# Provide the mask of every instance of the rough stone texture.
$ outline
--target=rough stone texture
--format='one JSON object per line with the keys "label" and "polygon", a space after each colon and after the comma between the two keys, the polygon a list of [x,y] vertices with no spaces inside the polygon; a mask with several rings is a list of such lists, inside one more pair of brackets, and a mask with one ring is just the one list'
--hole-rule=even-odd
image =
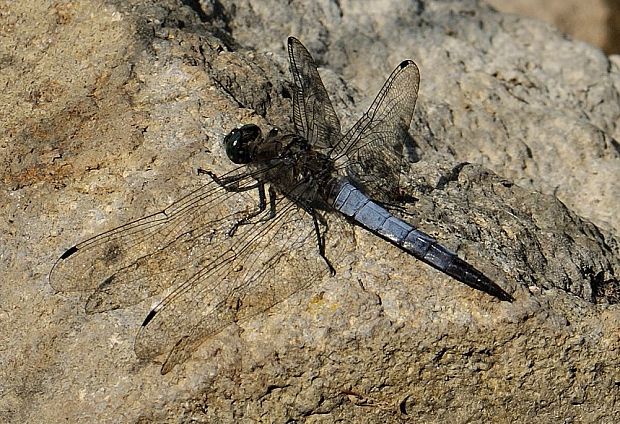
{"label": "rough stone texture", "polygon": [[[0,284],[0,418],[7,422],[397,422],[619,422],[620,342],[618,215],[620,60],[561,36],[545,25],[497,13],[474,1],[373,2],[373,11],[358,1],[312,3],[263,1],[213,2],[18,2],[0,4],[0,93],[2,186],[0,256],[5,271]],[[412,135],[415,143],[404,189],[419,200],[408,206],[411,221],[452,247],[515,295],[515,303],[498,302],[463,286],[360,230],[334,276],[274,307],[269,313],[234,325],[203,344],[189,361],[162,377],[157,364],[138,362],[132,351],[133,336],[152,302],[105,314],[84,315],[85,294],[55,294],[46,280],[52,263],[65,248],[86,237],[162,207],[200,183],[196,168],[228,169],[219,144],[226,132],[241,123],[286,125],[290,107],[285,39],[296,34],[326,68],[322,74],[345,128],[362,112],[394,66],[407,57],[417,61],[423,76]]]}
{"label": "rough stone texture", "polygon": [[484,0],[500,11],[507,13],[513,13],[538,19],[550,23],[562,31],[577,39],[587,42],[602,49],[608,53],[618,53],[620,49],[617,38],[618,30],[615,26],[620,10],[617,0],[596,0],[588,2],[584,2],[577,0],[547,0],[544,4],[535,0]]}

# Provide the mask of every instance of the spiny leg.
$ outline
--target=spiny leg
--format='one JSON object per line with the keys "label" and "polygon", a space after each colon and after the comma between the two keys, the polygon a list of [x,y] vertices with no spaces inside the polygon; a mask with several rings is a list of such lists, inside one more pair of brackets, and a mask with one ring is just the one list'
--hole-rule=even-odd
{"label": "spiny leg", "polygon": [[[317,242],[319,249],[319,253],[325,262],[329,269],[332,276],[335,275],[336,271],[326,256],[325,251],[325,241],[324,234],[321,234],[318,217],[316,211],[313,209],[309,209],[308,212],[312,217],[316,236],[317,236]],[[323,224],[326,225],[326,223]]]}
{"label": "spiny leg", "polygon": [[259,196],[259,200],[258,207],[255,211],[249,213],[243,218],[239,220],[231,227],[227,233],[229,237],[232,237],[240,226],[249,224],[252,218],[254,218],[263,212],[266,208],[266,202],[264,186],[262,183],[257,188]]}
{"label": "spiny leg", "polygon": [[377,201],[375,198],[374,201],[384,208],[391,212],[396,211],[401,215],[410,217],[414,217],[417,215],[415,213],[408,211],[405,205],[414,204],[420,199],[409,195],[401,193],[395,200],[394,202],[386,202]]}
{"label": "spiny leg", "polygon": [[[243,225],[252,224],[251,219],[254,218],[266,210],[266,198],[264,188],[264,184],[257,186],[259,195],[259,203],[257,211],[252,212],[234,224],[233,227],[229,230],[228,235],[232,237],[238,228]],[[269,186],[268,192],[269,196],[269,214],[265,217],[260,220],[262,221],[267,221],[276,217],[276,193],[273,187]]]}
{"label": "spiny leg", "polygon": [[[258,208],[254,211],[249,213],[244,217],[238,221],[229,229],[227,233],[229,237],[233,237],[238,228],[243,225],[252,224],[251,220],[266,210],[266,202],[265,187],[264,183],[257,181],[257,183],[244,187],[239,187],[238,182],[233,179],[235,178],[221,178],[210,171],[201,169],[197,170],[199,174],[205,174],[212,178],[214,182],[218,184],[227,191],[238,193],[257,189],[259,198]],[[268,190],[269,194],[270,211],[268,216],[263,219],[268,220],[274,218],[276,214],[276,194],[274,189],[270,186]]]}
{"label": "spiny leg", "polygon": [[205,170],[200,168],[198,170],[198,174],[204,174],[209,176],[214,182],[227,191],[232,192],[243,192],[258,188],[264,184],[258,181],[254,184],[243,187],[239,187],[238,183],[235,179],[235,177],[229,177],[221,178],[209,170]]}

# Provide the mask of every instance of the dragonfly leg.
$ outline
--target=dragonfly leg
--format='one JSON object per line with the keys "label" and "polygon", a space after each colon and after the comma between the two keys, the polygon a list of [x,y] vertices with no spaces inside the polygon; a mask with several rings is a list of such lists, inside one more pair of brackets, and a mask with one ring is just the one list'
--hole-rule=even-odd
{"label": "dragonfly leg", "polygon": [[404,206],[394,203],[379,202],[375,200],[375,202],[387,210],[391,213],[395,211],[399,213],[401,215],[409,217],[414,217],[417,215],[416,214],[408,211]]}
{"label": "dragonfly leg", "polygon": [[[213,181],[229,192],[243,192],[257,189],[259,197],[259,203],[257,209],[235,223],[227,232],[228,236],[232,237],[240,226],[252,223],[252,219],[256,217],[266,210],[266,198],[264,186],[264,183],[258,181],[254,184],[242,187],[239,187],[238,182],[233,178],[220,178],[212,172],[208,170],[199,169],[198,173],[207,175],[213,179]],[[268,220],[273,219],[276,215],[276,193],[274,188],[270,186],[268,191],[269,193],[269,202],[270,208],[269,215],[261,220]]]}
{"label": "dragonfly leg", "polygon": [[396,197],[394,202],[384,202],[378,201],[375,199],[372,200],[387,210],[391,212],[396,211],[403,216],[414,217],[417,215],[412,212],[408,211],[405,205],[414,204],[420,200],[413,196],[403,193],[401,193]]}
{"label": "dragonfly leg", "polygon": [[276,193],[275,189],[271,186],[270,185],[268,191],[269,195],[270,207],[270,212],[268,218],[267,216],[267,220],[275,218],[276,214]]}
{"label": "dragonfly leg", "polygon": [[243,192],[248,191],[259,188],[259,187],[264,184],[258,181],[254,184],[242,187],[239,187],[239,183],[236,179],[236,177],[222,178],[219,177],[211,171],[198,168],[198,175],[203,174],[207,175],[217,184],[223,188],[227,191],[232,192]]}
{"label": "dragonfly leg", "polygon": [[307,210],[312,217],[316,236],[317,236],[317,242],[320,256],[322,257],[326,264],[329,269],[330,273],[332,276],[336,273],[334,268],[325,254],[325,238],[323,233],[322,235],[320,228],[318,215],[314,209]]}
{"label": "dragonfly leg", "polygon": [[[266,199],[264,185],[261,184],[257,187],[259,195],[259,204],[257,209],[235,223],[227,233],[231,238],[240,226],[254,223],[251,220],[266,210]],[[265,217],[261,218],[260,221],[267,221],[276,217],[276,193],[274,188],[270,186],[268,190],[269,198],[269,214]]]}
{"label": "dragonfly leg", "polygon": [[240,226],[245,225],[251,223],[251,219],[254,218],[263,212],[266,208],[266,200],[264,187],[263,183],[257,187],[259,196],[259,200],[258,207],[255,211],[251,212],[243,218],[236,222],[228,231],[228,236],[232,237]]}

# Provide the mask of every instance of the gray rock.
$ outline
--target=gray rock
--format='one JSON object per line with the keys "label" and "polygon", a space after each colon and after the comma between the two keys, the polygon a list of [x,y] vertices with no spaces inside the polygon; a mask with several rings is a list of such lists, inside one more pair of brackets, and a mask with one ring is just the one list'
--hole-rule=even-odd
{"label": "gray rock", "polygon": [[[0,7],[2,126],[0,159],[3,163],[0,256],[6,269],[0,288],[0,418],[7,422],[278,422],[290,421],[343,422],[503,422],[617,422],[620,385],[618,202],[620,86],[618,57],[607,58],[592,47],[566,39],[542,23],[505,16],[472,1],[374,2],[372,12],[359,2],[184,2],[112,2],[87,1],[54,5],[14,3]],[[133,352],[133,336],[154,299],[123,310],[91,315],[82,312],[88,293],[54,293],[45,278],[54,260],[67,247],[88,236],[159,209],[202,183],[196,168],[231,169],[219,145],[225,133],[241,123],[289,126],[290,100],[285,42],[287,35],[297,35],[325,67],[321,72],[345,127],[364,110],[393,67],[406,57],[414,59],[423,73],[412,135],[414,143],[403,189],[418,200],[407,206],[408,219],[452,248],[514,294],[515,303],[500,302],[461,285],[359,229],[349,246],[330,241],[342,257],[337,274],[282,302],[267,313],[236,324],[204,343],[186,363],[161,377],[158,364],[138,361]]]}

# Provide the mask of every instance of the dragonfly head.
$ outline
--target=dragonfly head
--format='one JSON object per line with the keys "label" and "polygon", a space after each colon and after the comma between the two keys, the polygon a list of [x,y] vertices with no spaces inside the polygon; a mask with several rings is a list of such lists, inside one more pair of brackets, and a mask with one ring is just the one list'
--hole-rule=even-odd
{"label": "dragonfly head", "polygon": [[257,141],[261,135],[261,131],[259,127],[253,124],[247,124],[237,129],[233,129],[224,139],[224,144],[227,155],[232,162],[238,164],[246,164],[252,161],[252,154],[254,150],[252,144]]}

